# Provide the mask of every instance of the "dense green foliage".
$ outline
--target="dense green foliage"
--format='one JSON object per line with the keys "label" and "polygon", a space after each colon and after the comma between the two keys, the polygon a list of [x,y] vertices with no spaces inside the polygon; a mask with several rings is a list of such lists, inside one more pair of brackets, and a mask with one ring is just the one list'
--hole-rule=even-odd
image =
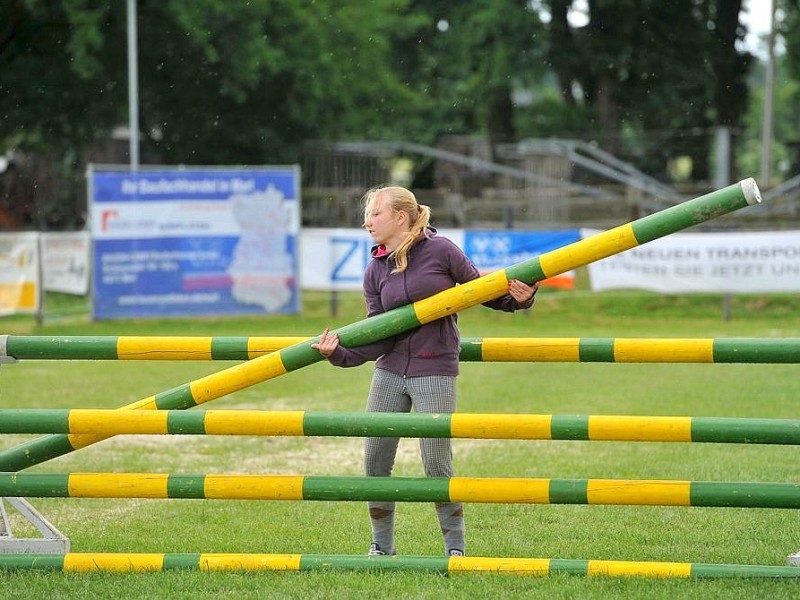
{"label": "dense green foliage", "polygon": [[[137,1],[141,124],[143,133],[168,163],[253,163],[291,159],[306,140],[399,138],[429,143],[444,133],[486,133],[493,142],[514,141],[524,135],[600,136],[601,143],[615,148],[626,131],[668,128],[680,131],[719,124],[738,127],[747,104],[746,80],[749,55],[738,46],[746,30],[737,24],[742,0],[587,2],[585,24],[567,18],[572,1],[556,0],[449,3],[438,0],[253,1],[239,4],[207,0],[189,3]],[[0,87],[8,93],[0,94],[0,141],[21,148],[65,149],[90,141],[127,121],[126,2],[13,0],[0,4]]]}

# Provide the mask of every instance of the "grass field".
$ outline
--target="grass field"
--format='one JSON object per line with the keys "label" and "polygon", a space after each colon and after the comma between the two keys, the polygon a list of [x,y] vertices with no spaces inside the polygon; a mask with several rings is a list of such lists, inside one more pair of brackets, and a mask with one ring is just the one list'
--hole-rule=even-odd
{"label": "grass field", "polygon": [[[3,598],[330,598],[393,597],[414,598],[645,598],[799,597],[797,581],[604,579],[560,575],[542,578],[507,575],[440,575],[409,572],[198,573],[174,572],[124,575],[40,573],[1,573]],[[469,555],[781,565],[787,554],[800,550],[800,515],[790,510],[717,508],[470,504],[466,507]],[[458,383],[460,412],[669,415],[796,418],[800,385],[797,365],[653,364],[465,363]],[[361,503],[255,501],[32,499],[33,504],[71,539],[74,552],[203,552],[364,554],[370,541],[366,507]],[[508,315],[476,307],[460,315],[463,336],[485,337],[800,337],[800,302],[792,296],[735,296],[730,320],[723,320],[721,296],[663,296],[639,293],[596,294],[543,290],[530,314]],[[795,448],[711,444],[454,440],[456,472],[463,477],[611,478],[797,482]],[[346,438],[298,438],[121,436],[29,469],[33,472],[132,472],[357,475],[361,472],[361,439]],[[0,367],[0,407],[115,408],[237,364],[230,362],[98,362],[30,360]],[[38,327],[29,316],[0,318],[0,333],[23,335],[178,335],[235,336],[308,335],[364,318],[359,296],[342,295],[336,317],[330,317],[327,295],[305,294],[303,316],[109,322],[91,323],[64,298],[48,298],[48,318]],[[362,411],[373,366],[344,370],[319,363],[214,401],[204,408],[333,411]],[[400,554],[441,556],[443,549],[432,505],[408,503],[399,506],[397,543]],[[416,440],[401,440],[396,475],[422,476]],[[0,450],[27,440],[28,436],[2,436]],[[21,522],[14,534],[27,535]]]}

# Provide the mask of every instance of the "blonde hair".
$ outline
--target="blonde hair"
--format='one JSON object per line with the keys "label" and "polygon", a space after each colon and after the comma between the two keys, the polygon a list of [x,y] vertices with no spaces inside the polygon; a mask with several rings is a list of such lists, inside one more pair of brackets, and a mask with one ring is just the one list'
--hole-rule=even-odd
{"label": "blonde hair", "polygon": [[421,235],[425,235],[425,230],[430,221],[430,210],[428,206],[419,204],[411,191],[403,187],[397,186],[379,186],[368,190],[362,199],[364,207],[364,217],[365,223],[368,215],[379,194],[393,212],[405,212],[408,216],[411,227],[406,237],[392,253],[395,261],[396,268],[391,273],[399,273],[405,271],[408,265],[408,255],[411,248]]}

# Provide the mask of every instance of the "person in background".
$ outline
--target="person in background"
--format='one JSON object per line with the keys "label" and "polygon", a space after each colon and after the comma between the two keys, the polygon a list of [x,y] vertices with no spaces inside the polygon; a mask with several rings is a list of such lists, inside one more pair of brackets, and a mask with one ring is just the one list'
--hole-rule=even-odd
{"label": "person in background", "polygon": [[[371,188],[364,196],[364,225],[376,244],[371,251],[372,259],[364,274],[363,291],[369,317],[428,297],[442,291],[478,278],[480,273],[463,252],[449,239],[438,236],[430,224],[430,208],[418,203],[412,192],[401,186]],[[341,347],[337,334],[326,328],[313,346],[332,364],[341,367],[354,367],[371,360],[377,360],[367,401],[367,412],[409,412],[413,409],[420,413],[453,413],[456,408],[456,379],[459,368],[460,336],[455,313],[376,343],[350,348]],[[369,555],[395,555],[395,502],[368,502],[372,533]],[[436,508],[447,556],[464,556],[466,552],[464,515],[462,503],[437,503]],[[426,476],[452,478],[454,473],[450,438],[420,438],[420,450]],[[399,438],[365,438],[365,472],[367,476],[390,476],[394,465]],[[539,284],[528,285],[518,280],[509,280],[508,294],[483,304],[491,308],[510,312],[531,307]]]}

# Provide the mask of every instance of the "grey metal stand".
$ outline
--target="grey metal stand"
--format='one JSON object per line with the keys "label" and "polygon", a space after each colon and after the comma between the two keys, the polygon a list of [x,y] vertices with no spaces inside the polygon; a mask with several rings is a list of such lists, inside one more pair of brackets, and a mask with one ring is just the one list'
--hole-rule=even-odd
{"label": "grey metal stand", "polygon": [[[20,553],[39,554],[64,554],[70,552],[70,541],[46,519],[29,503],[23,498],[7,498],[0,498],[0,554]],[[20,538],[14,537],[6,508],[6,504],[12,507],[41,534],[42,538]]]}

